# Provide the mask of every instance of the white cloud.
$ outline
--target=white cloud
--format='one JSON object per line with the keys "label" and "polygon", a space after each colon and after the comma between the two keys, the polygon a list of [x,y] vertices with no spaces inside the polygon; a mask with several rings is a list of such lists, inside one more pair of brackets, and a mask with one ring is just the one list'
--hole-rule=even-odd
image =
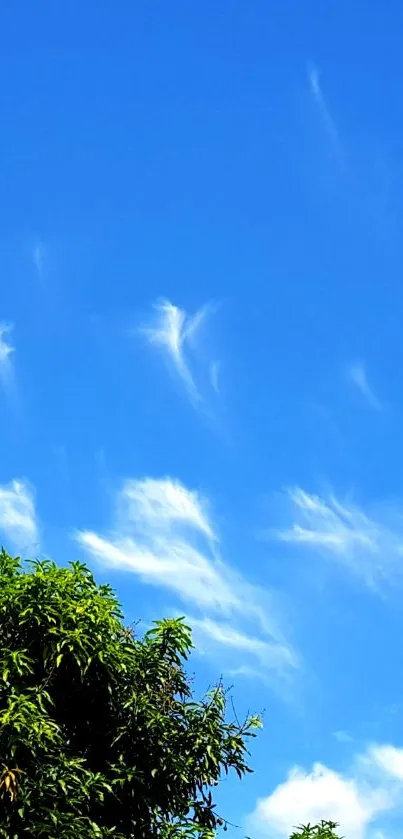
{"label": "white cloud", "polygon": [[185,386],[189,397],[194,405],[200,403],[202,399],[196,374],[191,363],[191,350],[196,336],[207,316],[211,311],[211,306],[206,305],[199,310],[194,315],[190,315],[167,300],[155,306],[156,316],[152,324],[141,330],[150,344],[160,347],[172,365]]}
{"label": "white cloud", "polygon": [[280,540],[314,550],[331,557],[344,565],[352,572],[364,578],[368,585],[375,586],[381,582],[403,574],[403,530],[401,516],[394,516],[393,526],[382,517],[371,517],[350,502],[341,503],[333,494],[325,499],[308,493],[300,488],[295,488],[288,493],[293,521],[290,527],[277,533]]}
{"label": "white cloud", "polygon": [[338,730],[334,732],[333,731],[333,735],[336,740],[341,743],[349,743],[353,742],[353,738],[351,734],[347,731],[343,730]]}
{"label": "white cloud", "polygon": [[214,527],[207,514],[207,503],[198,493],[188,490],[177,481],[166,478],[159,480],[147,478],[143,480],[129,480],[124,483],[116,497],[115,529],[109,539],[87,531],[79,533],[79,540],[86,549],[109,565],[125,568],[139,575],[144,582],[173,589],[183,599],[227,613],[236,607],[238,600],[229,569],[214,556]]}
{"label": "white cloud", "polygon": [[[131,571],[144,583],[165,588],[176,594],[187,605],[192,604],[200,610],[201,617],[195,619],[196,630],[210,643],[233,649],[243,656],[241,664],[248,664],[249,660],[259,658],[260,664],[280,670],[293,669],[296,665],[296,659],[276,623],[274,613],[263,607],[261,593],[220,558],[218,535],[210,516],[208,502],[197,492],[189,490],[177,481],[166,478],[159,480],[147,478],[143,480],[127,480],[117,494],[113,529],[107,536],[89,531],[80,531],[77,535],[78,541],[87,552],[108,567]],[[242,632],[233,622],[242,617]],[[212,614],[220,619],[210,620]],[[246,633],[252,627],[250,636]]]}
{"label": "white cloud", "polygon": [[144,544],[141,539],[114,537],[110,540],[103,538],[92,532],[85,531],[79,534],[78,539],[83,547],[107,566],[130,571],[138,575],[144,583],[169,588],[178,594],[182,600],[194,602],[200,607],[227,613],[236,607],[239,601],[229,582],[209,558],[185,541],[169,541],[166,537],[147,539]]}
{"label": "white cloud", "polygon": [[396,779],[403,781],[403,748],[397,748],[391,745],[373,745],[369,751],[369,758],[386,774]]}
{"label": "white cloud", "polygon": [[208,518],[207,503],[197,492],[185,489],[178,481],[147,478],[141,481],[128,480],[125,484],[120,500],[123,505],[123,517],[143,523],[147,527],[165,528],[171,524],[182,523],[202,532],[209,538],[215,539],[212,525]]}
{"label": "white cloud", "polygon": [[11,332],[12,326],[9,324],[2,323],[0,326],[0,364],[7,360],[14,351],[14,347],[8,343],[5,336]]}
{"label": "white cloud", "polygon": [[210,366],[210,379],[213,390],[218,394],[219,392],[219,385],[220,367],[220,363],[217,361],[213,361]]}
{"label": "white cloud", "polygon": [[197,648],[208,653],[212,646],[218,645],[226,648],[229,653],[234,652],[238,658],[240,653],[245,660],[251,659],[251,664],[231,667],[231,654],[228,660],[228,665],[233,673],[240,675],[248,675],[258,676],[264,680],[268,678],[273,669],[279,672],[283,671],[285,676],[299,666],[297,656],[287,644],[279,639],[275,640],[269,640],[247,634],[239,630],[229,623],[219,622],[208,617],[201,619],[189,616]]}
{"label": "white cloud", "polygon": [[44,263],[44,248],[42,242],[38,241],[33,248],[32,256],[35,267],[37,272],[40,279],[42,279],[43,275]]}
{"label": "white cloud", "polygon": [[15,350],[15,348],[10,344],[9,336],[13,328],[11,324],[1,323],[0,326],[0,377],[5,391],[9,396],[14,387],[14,371],[11,357]]}
{"label": "white cloud", "polygon": [[320,81],[320,71],[316,66],[310,65],[308,69],[308,79],[309,87],[322,119],[324,126],[330,137],[336,152],[340,156],[342,156],[342,149],[337,128],[326,101]]}
{"label": "white cloud", "polygon": [[0,529],[7,541],[5,547],[11,546],[18,551],[31,551],[39,547],[39,531],[37,521],[33,491],[26,482],[14,480],[9,485],[0,485]]}
{"label": "white cloud", "polygon": [[288,837],[297,824],[316,823],[322,819],[335,821],[340,824],[341,835],[349,839],[362,839],[369,825],[380,815],[393,808],[395,804],[395,799],[392,793],[380,779],[373,784],[368,783],[366,777],[355,771],[348,775],[337,772],[320,763],[315,763],[309,772],[299,767],[293,767],[284,783],[278,785],[270,795],[259,800],[251,820],[258,831],[271,837]]}
{"label": "white cloud", "polygon": [[382,406],[371,387],[368,381],[365,365],[360,360],[349,364],[346,369],[347,378],[360,392],[370,406],[376,410],[381,410]]}

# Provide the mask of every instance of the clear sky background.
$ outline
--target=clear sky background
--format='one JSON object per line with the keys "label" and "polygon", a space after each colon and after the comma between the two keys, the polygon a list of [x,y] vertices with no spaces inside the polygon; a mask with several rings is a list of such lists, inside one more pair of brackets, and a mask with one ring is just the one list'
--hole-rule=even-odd
{"label": "clear sky background", "polygon": [[403,477],[403,285],[402,281],[403,161],[403,7],[395,0],[311,0],[170,0],[48,3],[20,1],[1,9],[0,272],[0,521],[2,541],[13,552],[89,561],[98,579],[112,581],[129,620],[141,619],[141,627],[166,614],[186,614],[194,627],[197,650],[192,663],[199,691],[222,676],[233,688],[238,713],[264,711],[264,729],[251,750],[255,774],[244,782],[224,781],[219,808],[241,828],[233,834],[281,839],[295,823],[326,817],[341,821],[346,839],[390,839],[399,835],[403,808]]}

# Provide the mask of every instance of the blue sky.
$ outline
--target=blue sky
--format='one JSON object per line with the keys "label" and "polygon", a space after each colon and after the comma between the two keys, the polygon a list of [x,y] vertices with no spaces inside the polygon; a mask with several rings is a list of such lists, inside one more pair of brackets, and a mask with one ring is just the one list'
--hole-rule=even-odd
{"label": "blue sky", "polygon": [[403,810],[403,679],[400,666],[403,592],[402,265],[402,10],[398,2],[281,2],[163,2],[56,4],[22,2],[2,9],[1,93],[0,312],[0,536],[10,550],[55,557],[61,563],[81,557],[115,586],[129,620],[141,618],[142,626],[165,614],[186,614],[194,627],[197,650],[193,663],[199,690],[222,675],[233,688],[239,713],[264,710],[264,729],[251,751],[255,774],[241,784],[225,782],[219,796],[222,812],[254,836],[280,839],[297,822],[329,817],[341,821],[346,839],[387,839],[396,836]]}

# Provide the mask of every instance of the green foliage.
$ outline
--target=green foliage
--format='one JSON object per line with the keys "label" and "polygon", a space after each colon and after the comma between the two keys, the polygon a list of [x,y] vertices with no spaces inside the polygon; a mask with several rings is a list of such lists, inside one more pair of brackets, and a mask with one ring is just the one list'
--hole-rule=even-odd
{"label": "green foliage", "polygon": [[292,833],[290,839],[342,839],[339,835],[335,833],[335,829],[339,827],[336,822],[321,820],[318,824],[314,825],[309,824],[300,826]]}
{"label": "green foliage", "polygon": [[97,585],[87,567],[77,562],[64,569],[49,561],[36,561],[25,566],[2,550],[0,564],[0,838],[93,839],[105,838],[212,839],[218,826],[227,824],[216,812],[211,792],[224,773],[234,770],[240,778],[249,770],[246,762],[248,737],[253,737],[260,720],[251,717],[242,723],[226,721],[226,694],[220,685],[199,701],[194,700],[184,666],[192,646],[190,630],[182,619],[160,621],[141,640],[123,626],[121,610],[109,585]]}

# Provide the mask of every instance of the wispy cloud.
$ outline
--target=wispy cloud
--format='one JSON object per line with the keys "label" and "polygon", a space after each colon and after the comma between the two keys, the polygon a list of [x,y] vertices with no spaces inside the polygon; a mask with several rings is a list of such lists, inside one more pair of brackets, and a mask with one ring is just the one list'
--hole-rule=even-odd
{"label": "wispy cloud", "polygon": [[9,484],[0,486],[0,531],[4,535],[6,548],[10,546],[17,551],[26,552],[31,552],[39,547],[39,531],[35,507],[34,493],[26,481],[14,480]]}
{"label": "wispy cloud", "polygon": [[79,533],[79,541],[88,550],[109,565],[130,570],[147,583],[172,589],[186,601],[228,613],[237,605],[237,596],[232,586],[228,569],[215,559],[213,550],[214,528],[206,513],[206,502],[195,492],[189,491],[178,482],[168,479],[156,480],[148,478],[138,481],[132,480],[126,481],[116,496],[115,525],[111,537],[105,538],[89,531]]}
{"label": "wispy cloud", "polygon": [[344,744],[351,743],[352,743],[354,739],[351,734],[347,731],[343,730],[338,730],[334,732],[333,733],[333,737],[339,742]]}
{"label": "wispy cloud", "polygon": [[148,478],[141,481],[129,480],[125,483],[120,500],[120,515],[125,520],[137,521],[139,525],[148,530],[164,530],[181,523],[199,531],[211,540],[215,539],[213,526],[209,518],[207,501],[197,492],[186,489],[180,482],[168,479],[159,480]]}
{"label": "wispy cloud", "polygon": [[355,361],[348,364],[346,368],[346,372],[347,378],[351,384],[355,386],[370,406],[376,410],[382,410],[382,404],[378,399],[369,383],[365,366],[363,362],[359,361]]}
{"label": "wispy cloud", "polygon": [[308,68],[308,81],[310,90],[318,109],[325,128],[332,142],[334,149],[341,158],[343,152],[337,128],[326,101],[320,81],[320,71],[315,65],[311,64]]}
{"label": "wispy cloud", "polygon": [[159,347],[163,352],[184,385],[191,401],[195,406],[199,405],[202,401],[199,379],[195,369],[194,357],[192,351],[196,337],[207,317],[212,311],[212,305],[205,305],[193,315],[189,315],[182,309],[168,301],[164,301],[154,306],[155,316],[151,324],[141,330],[150,344]]}
{"label": "wispy cloud", "polygon": [[32,254],[33,262],[39,278],[41,280],[43,279],[44,263],[44,248],[43,243],[39,241],[34,244]]}
{"label": "wispy cloud", "polygon": [[321,763],[315,763],[309,771],[295,765],[289,772],[287,779],[276,787],[267,797],[260,799],[249,821],[260,834],[274,838],[288,836],[296,824],[314,824],[323,819],[332,819],[340,824],[342,834],[348,839],[361,839],[369,835],[373,825],[380,828],[379,819],[394,811],[401,811],[403,800],[400,769],[403,751],[392,746],[375,745],[364,753],[354,757],[348,772],[344,773],[336,771]]}
{"label": "wispy cloud", "polygon": [[403,574],[403,524],[400,516],[394,515],[392,510],[388,516],[385,510],[382,516],[371,516],[349,501],[341,502],[333,495],[323,498],[309,493],[300,488],[294,488],[287,493],[292,521],[291,525],[276,534],[280,540],[330,556],[373,587]]}
{"label": "wispy cloud", "polygon": [[[236,650],[244,663],[257,657],[269,667],[284,671],[298,666],[296,656],[286,642],[274,618],[264,607],[262,594],[221,558],[217,530],[212,520],[208,501],[199,493],[188,489],[178,482],[168,478],[158,480],[146,478],[142,480],[127,480],[117,493],[113,529],[108,535],[83,530],[76,535],[84,550],[108,567],[133,572],[143,583],[169,589],[188,607],[191,603],[201,614],[193,620],[197,630],[209,643]],[[242,619],[242,631],[236,622]]]}
{"label": "wispy cloud", "polygon": [[[227,670],[234,674],[258,677],[264,681],[270,679],[272,671],[281,672],[286,676],[299,666],[298,657],[289,645],[277,638],[270,640],[248,634],[236,628],[231,623],[218,622],[208,617],[200,619],[190,616],[189,621],[192,628],[197,648],[202,651],[210,653],[218,645],[227,649]],[[248,664],[239,665],[240,658]]]}
{"label": "wispy cloud", "polygon": [[14,347],[7,342],[6,336],[10,333],[12,329],[12,325],[3,323],[0,326],[0,364],[2,364],[9,359],[9,357],[14,351]]}
{"label": "wispy cloud", "polygon": [[10,336],[13,328],[12,324],[2,323],[0,325],[0,376],[2,385],[4,390],[8,396],[12,395],[15,388],[15,377],[12,359],[12,355],[15,351],[14,347],[10,342]]}

